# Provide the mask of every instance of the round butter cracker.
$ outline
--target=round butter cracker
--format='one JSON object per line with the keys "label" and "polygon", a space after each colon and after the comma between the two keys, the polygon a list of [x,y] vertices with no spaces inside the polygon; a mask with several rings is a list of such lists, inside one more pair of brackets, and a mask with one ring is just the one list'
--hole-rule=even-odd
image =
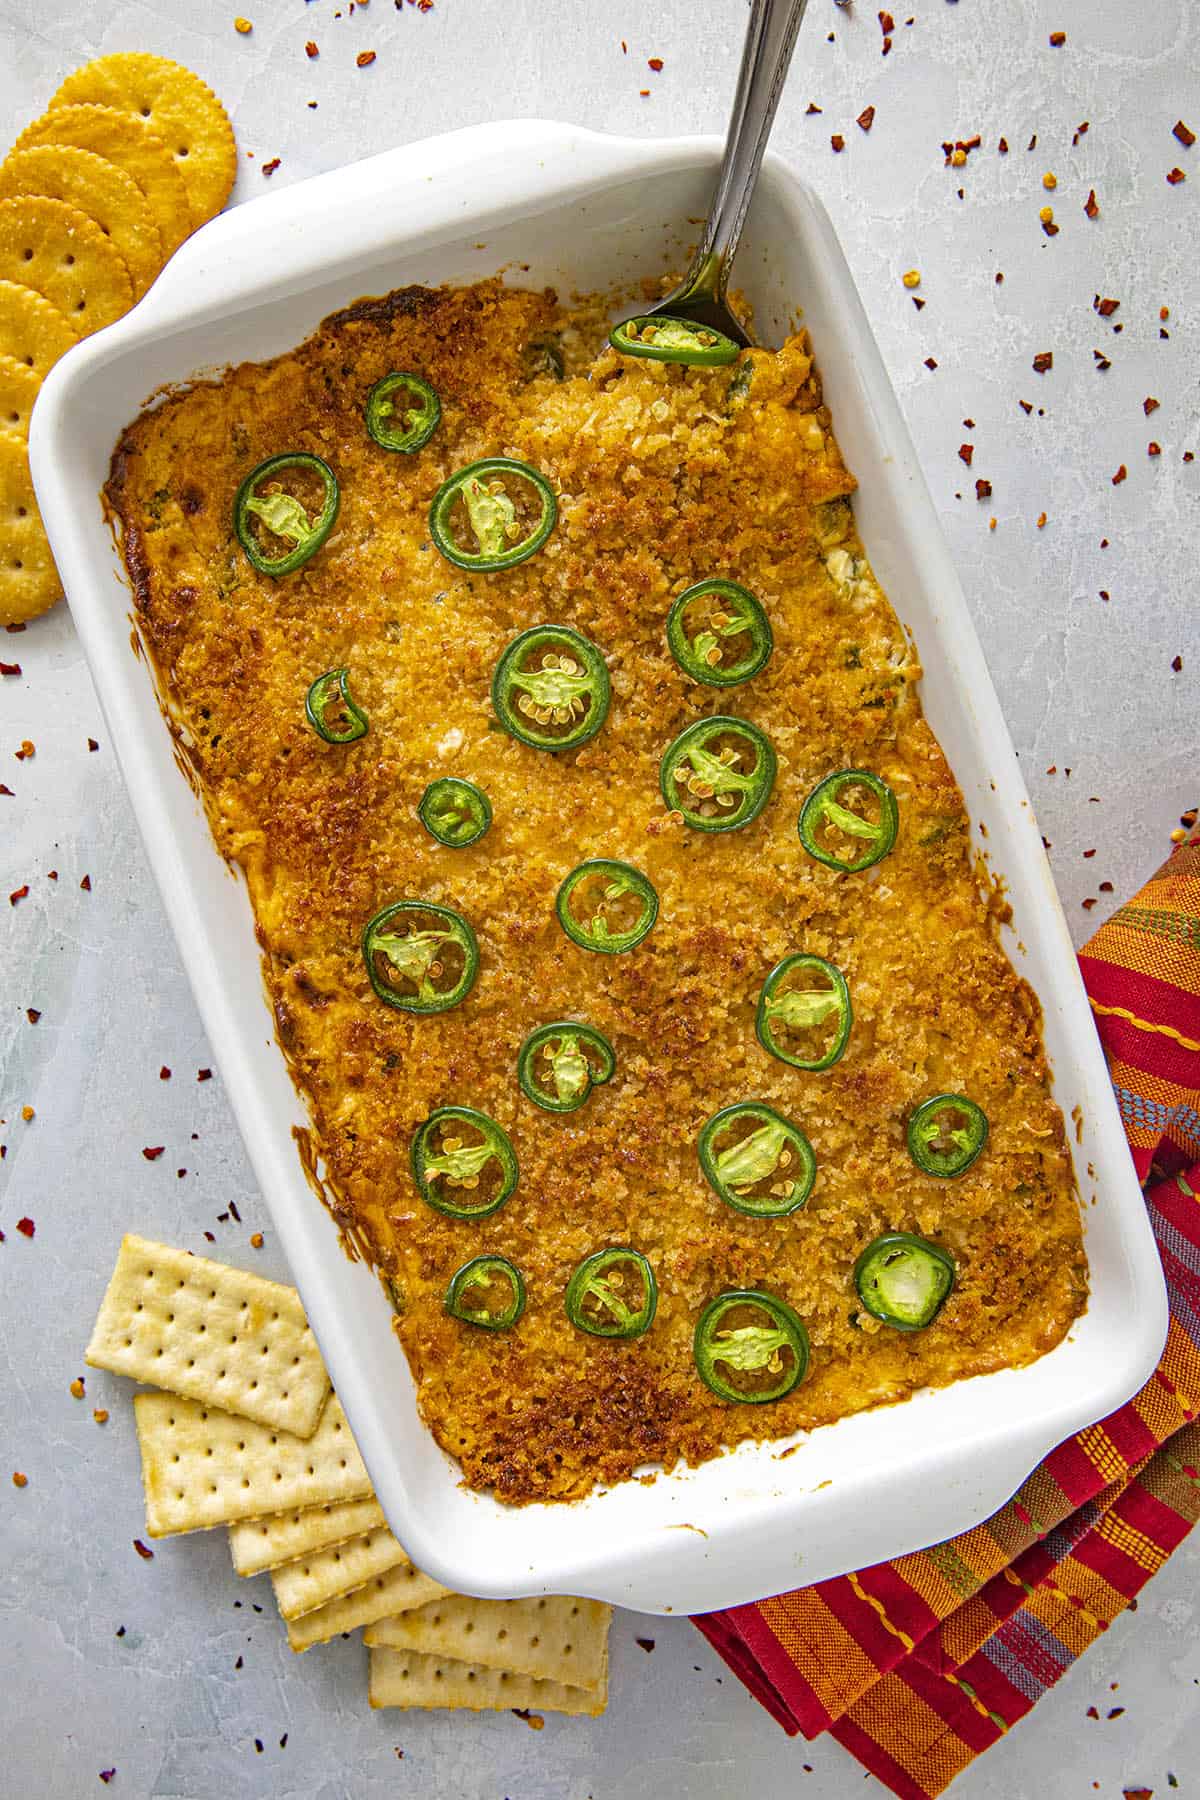
{"label": "round butter cracker", "polygon": [[114,245],[90,217],[64,202],[39,196],[24,196],[0,201],[0,276],[32,287],[60,310],[83,337],[121,317],[133,305],[133,289],[129,272]]}
{"label": "round butter cracker", "polygon": [[41,521],[31,479],[25,442],[15,435],[0,431],[0,625],[23,623],[48,610],[62,596],[62,589]]}
{"label": "round butter cracker", "polygon": [[147,53],[118,53],[98,58],[70,74],[50,101],[50,111],[78,104],[100,104],[138,116],[164,143],[181,176],[187,192],[194,228],[219,212],[230,194],[236,173],[236,147],[230,122],[218,99],[199,77],[179,63]]}
{"label": "round butter cracker", "polygon": [[187,193],[175,163],[164,144],[139,115],[122,112],[103,105],[57,106],[28,125],[13,145],[13,154],[43,144],[63,144],[83,149],[110,160],[130,176],[144,196],[160,238],[164,256],[170,256],[194,229]]}
{"label": "round butter cracker", "polygon": [[40,294],[21,282],[5,279],[0,274],[0,354],[10,357],[35,373],[40,382],[59,358],[78,341],[79,334],[62,312]]}
{"label": "round butter cracker", "polygon": [[36,369],[10,355],[0,352],[0,432],[27,439],[31,411],[41,384],[41,378]]}
{"label": "round butter cracker", "polygon": [[129,271],[136,299],[141,299],[164,263],[161,239],[142,193],[129,174],[108,159],[75,146],[45,143],[12,153],[0,166],[0,199],[36,195],[64,202],[91,217],[113,244]]}

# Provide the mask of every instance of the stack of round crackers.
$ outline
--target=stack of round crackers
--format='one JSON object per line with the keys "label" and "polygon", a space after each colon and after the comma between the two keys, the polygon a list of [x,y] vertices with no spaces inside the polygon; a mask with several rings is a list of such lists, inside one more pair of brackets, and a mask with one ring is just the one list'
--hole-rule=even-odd
{"label": "stack of round crackers", "polygon": [[24,129],[0,168],[0,624],[19,624],[49,609],[62,591],[39,515],[28,468],[27,439],[32,404],[48,368],[76,342],[118,318],[142,297],[168,258],[187,236],[223,208],[236,173],[236,147],[228,116],[209,88],[186,67],[151,54],[131,53],[101,57],[67,76],[42,116]]}

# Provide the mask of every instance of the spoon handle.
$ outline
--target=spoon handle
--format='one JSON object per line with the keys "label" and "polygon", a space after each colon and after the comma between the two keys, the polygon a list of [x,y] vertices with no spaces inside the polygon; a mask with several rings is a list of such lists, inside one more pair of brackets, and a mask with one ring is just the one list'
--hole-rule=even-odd
{"label": "spoon handle", "polygon": [[704,299],[723,303],[729,269],[742,231],[807,0],[753,0],[724,153],[703,238],[678,299]]}

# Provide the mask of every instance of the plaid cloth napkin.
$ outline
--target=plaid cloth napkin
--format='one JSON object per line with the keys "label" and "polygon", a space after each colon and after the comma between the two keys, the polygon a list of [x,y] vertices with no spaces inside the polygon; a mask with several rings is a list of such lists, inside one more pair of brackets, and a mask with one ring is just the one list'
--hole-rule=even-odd
{"label": "plaid cloth napkin", "polygon": [[1138,1593],[1200,1517],[1200,1355],[1200,836],[1193,836],[1092,938],[1079,958],[1166,1275],[1172,1317],[1164,1355],[1152,1378],[1128,1404],[1058,1447],[995,1516],[962,1536],[916,1553],[751,1605],[697,1617],[694,1623],[787,1733],[829,1731],[902,1800],[934,1800],[977,1755],[1013,1727]]}

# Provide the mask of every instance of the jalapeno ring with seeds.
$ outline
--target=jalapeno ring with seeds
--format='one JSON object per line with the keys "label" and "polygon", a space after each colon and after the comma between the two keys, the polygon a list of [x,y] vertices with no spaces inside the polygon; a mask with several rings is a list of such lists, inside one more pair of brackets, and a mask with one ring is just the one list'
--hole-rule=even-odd
{"label": "jalapeno ring with seeds", "polygon": [[562,881],[554,906],[561,926],[573,943],[586,950],[610,955],[632,950],[644,940],[656,922],[659,906],[657,893],[647,877],[627,863],[595,857],[579,865]]}
{"label": "jalapeno ring with seeds", "polygon": [[[447,907],[419,899],[403,899],[382,909],[365,925],[361,947],[370,983],[378,999],[400,1010],[426,1015],[446,1011],[460,1003],[470,991],[478,972],[479,950],[474,932],[466,918]],[[417,928],[410,931],[399,929],[412,922]]]}
{"label": "jalapeno ring with seeds", "polygon": [[496,1121],[477,1109],[455,1105],[437,1108],[419,1127],[410,1146],[410,1164],[415,1184],[423,1200],[435,1210],[453,1218],[466,1220],[487,1217],[504,1205],[518,1186],[519,1167],[510,1137]]}
{"label": "jalapeno ring with seeds", "polygon": [[[480,460],[452,474],[435,493],[429,512],[430,533],[437,550],[455,565],[467,571],[494,572],[516,567],[537,552],[549,539],[557,520],[557,500],[548,479],[531,465],[506,456]],[[463,543],[464,535],[474,540],[475,549]],[[460,502],[465,518],[455,515]],[[531,493],[536,504],[530,507],[527,494]],[[510,487],[519,495],[516,501],[509,491]]]}
{"label": "jalapeno ring with seeds", "polygon": [[[693,1358],[702,1381],[719,1398],[736,1403],[762,1404],[785,1397],[800,1383],[807,1370],[810,1352],[808,1331],[795,1311],[776,1296],[754,1289],[738,1289],[725,1291],[708,1304],[700,1315],[693,1337]],[[739,1318],[744,1323],[725,1323]]]}
{"label": "jalapeno ring with seeds", "polygon": [[573,1112],[585,1104],[594,1086],[606,1084],[615,1072],[616,1058],[611,1045],[601,1032],[588,1024],[571,1021],[555,1021],[537,1027],[525,1040],[518,1056],[518,1081],[524,1095],[544,1110],[559,1113]]}
{"label": "jalapeno ring with seeds", "polygon": [[690,586],[675,598],[668,614],[666,629],[667,644],[678,667],[694,680],[710,686],[729,688],[748,681],[765,667],[773,651],[773,634],[767,614],[755,596],[739,584],[723,578],[711,578]]}
{"label": "jalapeno ring with seeds", "polygon": [[609,709],[611,686],[605,658],[595,644],[571,628],[547,623],[529,628],[512,640],[501,655],[494,673],[491,690],[494,709],[503,728],[518,741],[536,749],[555,752],[579,748],[599,732]]}
{"label": "jalapeno ring with seeds", "polygon": [[765,807],[773,789],[777,764],[774,749],[765,734],[750,721],[733,716],[717,715],[703,718],[686,728],[667,749],[660,764],[660,789],[668,807],[681,814],[686,824],[694,829],[714,833],[738,829],[751,823]]}
{"label": "jalapeno ring with seeds", "polygon": [[706,1122],[696,1142],[701,1171],[719,1198],[736,1211],[755,1218],[780,1218],[805,1206],[816,1179],[816,1159],[811,1144],[798,1127],[762,1102],[741,1102],[723,1108]]}

